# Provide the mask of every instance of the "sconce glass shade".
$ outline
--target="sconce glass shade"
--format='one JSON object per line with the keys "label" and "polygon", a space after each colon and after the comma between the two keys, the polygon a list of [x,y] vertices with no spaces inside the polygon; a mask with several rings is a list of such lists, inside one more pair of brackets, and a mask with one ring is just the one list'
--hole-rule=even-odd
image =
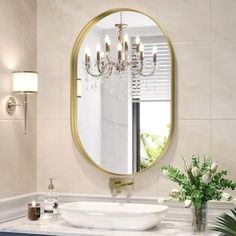
{"label": "sconce glass shade", "polygon": [[13,93],[37,93],[38,91],[38,73],[33,71],[21,71],[19,72],[13,72]]}

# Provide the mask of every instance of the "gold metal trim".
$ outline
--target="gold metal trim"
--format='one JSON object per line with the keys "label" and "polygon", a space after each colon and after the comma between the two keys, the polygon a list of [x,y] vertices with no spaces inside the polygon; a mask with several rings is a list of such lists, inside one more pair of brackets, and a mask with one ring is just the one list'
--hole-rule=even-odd
{"label": "gold metal trim", "polygon": [[[175,60],[173,48],[169,38],[165,31],[160,26],[157,21],[148,15],[140,11],[132,9],[126,8],[116,8],[104,12],[95,17],[86,24],[81,31],[77,37],[74,44],[71,55],[71,86],[71,107],[70,105],[71,120],[70,118],[72,136],[76,146],[82,156],[86,161],[97,169],[106,173],[118,176],[130,176],[138,174],[143,172],[147,170],[151,167],[155,165],[155,163],[163,157],[167,150],[169,146],[173,136],[174,125],[175,109],[175,103],[174,99],[175,95],[175,83],[174,79],[175,71],[174,64],[175,66]],[[160,29],[164,35],[167,41],[168,45],[170,49],[171,59],[171,89],[170,87],[171,95],[171,120],[170,133],[166,144],[164,149],[158,159],[157,159],[149,166],[145,169],[135,173],[131,174],[126,174],[112,173],[98,165],[92,160],[84,148],[81,142],[78,131],[77,126],[77,64],[78,54],[82,43],[85,37],[93,26],[99,21],[105,17],[111,14],[115,13],[121,11],[130,11],[139,13],[145,15],[153,21]]]}
{"label": "gold metal trim", "polygon": [[36,71],[14,71],[11,73],[33,73],[38,74],[38,72]]}
{"label": "gold metal trim", "polygon": [[39,92],[35,91],[14,91],[13,94],[27,94],[25,93],[30,94],[36,94]]}

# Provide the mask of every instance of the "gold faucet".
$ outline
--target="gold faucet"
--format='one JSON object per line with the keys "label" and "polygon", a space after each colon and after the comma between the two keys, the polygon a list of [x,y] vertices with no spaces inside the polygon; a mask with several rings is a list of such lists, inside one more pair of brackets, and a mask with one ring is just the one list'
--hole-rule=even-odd
{"label": "gold faucet", "polygon": [[123,190],[130,191],[134,189],[134,180],[131,178],[110,178],[109,181],[109,188],[112,194],[116,193],[117,194],[122,192]]}

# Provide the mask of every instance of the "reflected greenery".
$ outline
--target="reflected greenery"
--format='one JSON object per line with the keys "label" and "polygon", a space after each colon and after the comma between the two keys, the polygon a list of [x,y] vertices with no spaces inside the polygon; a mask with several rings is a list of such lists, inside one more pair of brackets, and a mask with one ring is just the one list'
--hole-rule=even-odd
{"label": "reflected greenery", "polygon": [[146,168],[156,160],[160,157],[160,155],[165,147],[167,140],[168,137],[164,136],[157,136],[159,135],[144,132],[140,134],[141,152],[141,160],[140,164],[141,170],[145,169]]}

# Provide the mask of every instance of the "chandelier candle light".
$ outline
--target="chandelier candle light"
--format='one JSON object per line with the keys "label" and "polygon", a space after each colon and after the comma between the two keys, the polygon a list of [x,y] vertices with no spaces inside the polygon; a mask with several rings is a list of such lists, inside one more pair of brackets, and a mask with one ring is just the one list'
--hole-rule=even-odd
{"label": "chandelier candle light", "polygon": [[100,44],[97,44],[96,49],[96,56],[95,65],[91,67],[91,51],[86,45],[85,50],[85,66],[87,73],[93,77],[98,77],[103,76],[106,78],[110,77],[114,69],[119,72],[126,71],[129,67],[133,77],[139,76],[143,77],[147,77],[153,75],[156,70],[157,64],[157,48],[154,46],[152,51],[153,55],[153,67],[150,73],[144,74],[144,47],[138,35],[135,40],[135,46],[136,50],[135,51],[134,60],[129,61],[130,56],[129,55],[129,39],[128,35],[124,31],[128,24],[122,24],[122,12],[120,12],[120,23],[114,25],[118,28],[117,49],[117,60],[111,60],[111,41],[108,35],[105,36],[105,52],[101,50]]}

